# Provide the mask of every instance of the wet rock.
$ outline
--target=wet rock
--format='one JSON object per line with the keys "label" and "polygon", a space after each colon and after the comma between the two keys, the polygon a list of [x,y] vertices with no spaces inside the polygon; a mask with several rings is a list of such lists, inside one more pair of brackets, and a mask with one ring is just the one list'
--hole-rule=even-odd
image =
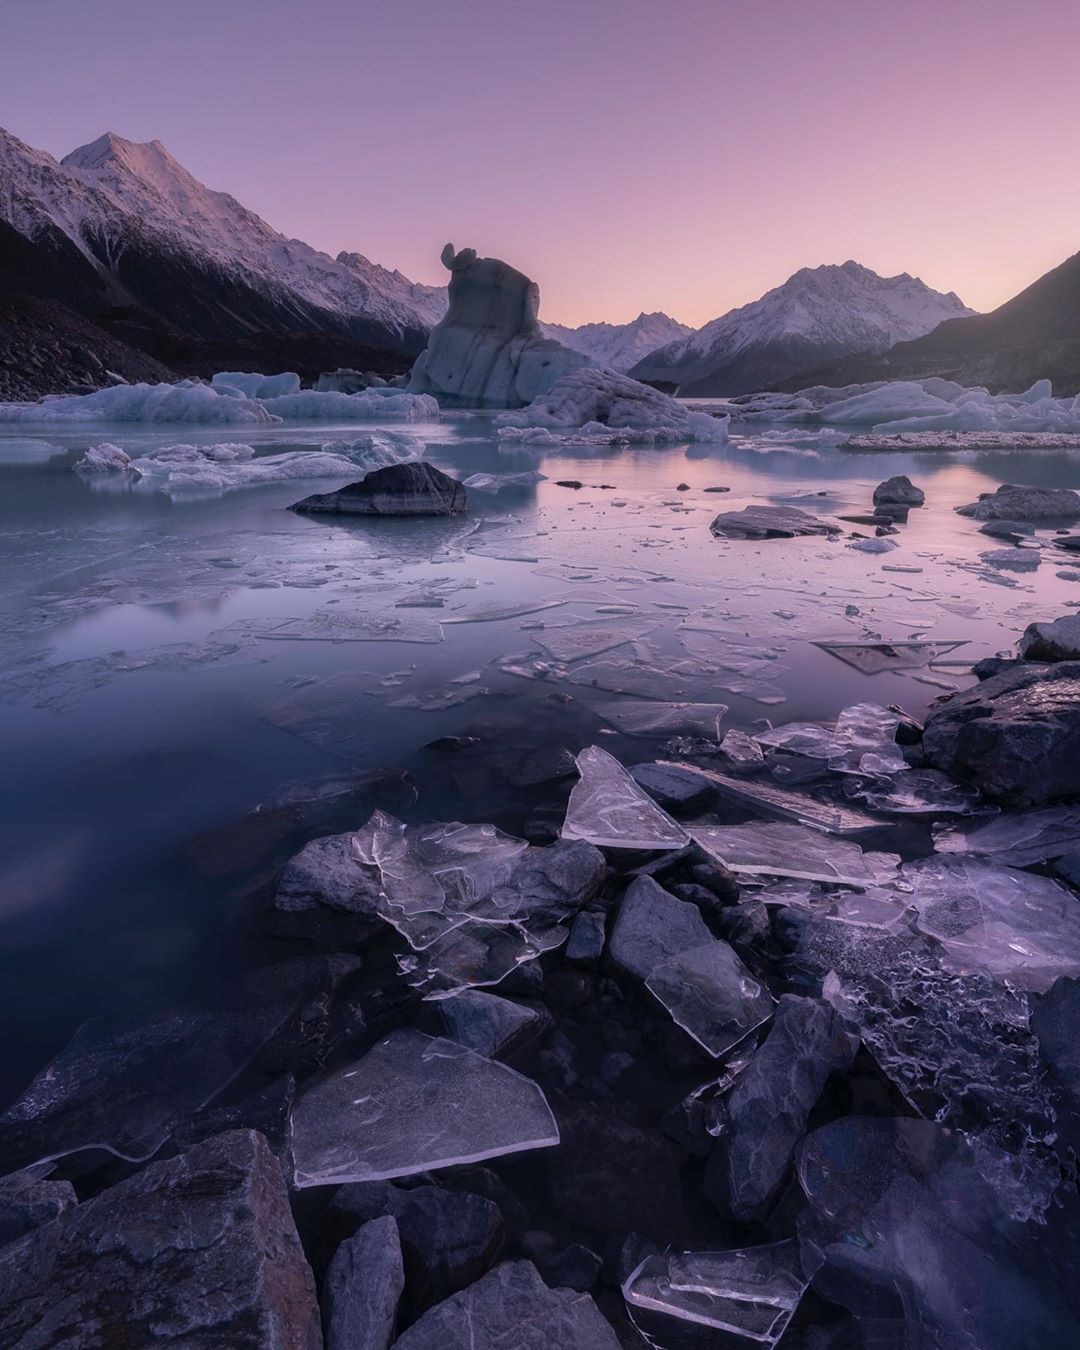
{"label": "wet rock", "polygon": [[222,1106],[208,1106],[194,1113],[176,1128],[174,1138],[182,1148],[231,1130],[252,1129],[263,1135],[277,1157],[284,1160],[288,1153],[288,1122],[295,1096],[295,1080],[291,1074],[286,1074],[272,1084],[234,1104]]}
{"label": "wet rock", "polygon": [[536,1265],[547,1284],[554,1288],[568,1288],[580,1291],[588,1291],[596,1285],[603,1263],[603,1258],[590,1248],[580,1243],[573,1243],[563,1246],[549,1233],[533,1231],[523,1235],[521,1246],[526,1256]]}
{"label": "wet rock", "polygon": [[387,1350],[393,1339],[398,1303],[404,1288],[405,1278],[397,1224],[392,1216],[385,1215],[371,1220],[340,1245],[331,1263],[323,1285],[322,1304],[326,1350]]}
{"label": "wet rock", "polygon": [[694,883],[710,891],[720,900],[725,903],[732,903],[739,898],[740,890],[737,878],[732,872],[717,862],[709,861],[694,864],[690,873]]}
{"label": "wet rock", "polygon": [[40,1180],[34,1172],[20,1172],[0,1178],[0,1247],[15,1241],[32,1231],[59,1218],[77,1202],[73,1185],[65,1181]]}
{"label": "wet rock", "polygon": [[1048,662],[1075,661],[1080,659],[1080,615],[1073,614],[1061,617],[1051,622],[1037,622],[1028,626],[1019,642],[1019,655],[1026,660]]}
{"label": "wet rock", "polygon": [[480,1195],[425,1184],[407,1188],[383,1182],[348,1184],[337,1192],[327,1212],[325,1225],[332,1234],[354,1234],[382,1216],[391,1216],[396,1225],[404,1267],[406,1296],[412,1308],[427,1307],[472,1283],[489,1269],[501,1251],[504,1236],[503,1217],[496,1203]]}
{"label": "wet rock", "polygon": [[575,756],[566,747],[544,747],[527,756],[521,764],[508,775],[509,780],[513,785],[523,787],[532,787],[566,778],[573,775],[576,771]]}
{"label": "wet rock", "polygon": [[824,521],[818,517],[793,507],[761,505],[747,507],[740,511],[725,512],[716,516],[709,527],[715,537],[741,540],[757,540],[831,534],[837,533],[839,528],[835,523]]}
{"label": "wet rock", "polygon": [[527,913],[532,923],[555,924],[569,918],[597,896],[606,876],[606,865],[603,855],[597,847],[580,840],[560,839],[547,846],[528,848],[516,864],[509,884],[510,888],[527,897]]}
{"label": "wet rock", "polygon": [[765,1039],[735,1083],[727,1103],[728,1129],[706,1172],[706,1192],[720,1210],[743,1222],[762,1221],[773,1203],[786,1176],[796,1146],[805,1132],[807,1120],[831,1073],[849,1068],[858,1045],[835,1010],[823,1001],[784,994]]}
{"label": "wet rock", "polygon": [[360,946],[382,928],[378,912],[379,888],[377,875],[361,864],[353,848],[353,831],[312,840],[287,862],[281,875],[267,924],[272,930],[336,949]]}
{"label": "wet rock", "polygon": [[541,1004],[529,1007],[481,990],[466,990],[452,998],[439,1001],[438,1010],[444,1033],[448,1038],[481,1054],[495,1059],[509,1057],[540,1036],[550,1023],[550,1017]]}
{"label": "wet rock", "polygon": [[313,1278],[297,1237],[280,1168],[264,1140],[253,1131],[237,1131],[213,1138],[168,1161],[158,1162],[78,1206],[0,1253],[0,1344],[25,1347],[174,1345],[189,1350],[226,1346],[236,1350],[318,1350],[322,1343]]}
{"label": "wet rock", "polygon": [[650,877],[637,877],[627,889],[619,905],[607,949],[608,958],[617,969],[641,981],[646,980],[656,965],[668,958],[711,941],[712,937],[696,906],[677,899]]}
{"label": "wet rock", "polygon": [[925,494],[922,489],[916,487],[906,475],[897,475],[882,482],[874,489],[873,502],[875,506],[897,505],[907,507],[921,507],[925,501]]}
{"label": "wet rock", "polygon": [[584,486],[580,480],[556,480],[555,485],[571,489],[578,490]]}
{"label": "wet rock", "polygon": [[567,960],[593,967],[598,964],[602,955],[606,938],[606,917],[603,913],[595,911],[582,911],[574,919],[571,925],[569,938],[564,951]]}
{"label": "wet rock", "polygon": [[1014,539],[1021,537],[1034,535],[1036,529],[1031,523],[1005,519],[993,519],[987,521],[979,527],[979,532],[988,536],[997,538]]}
{"label": "wet rock", "polygon": [[395,1342],[395,1350],[619,1350],[619,1340],[587,1294],[566,1290],[550,1290],[529,1261],[505,1262],[473,1285],[427,1312]]}
{"label": "wet rock", "polygon": [[322,513],[391,516],[445,516],[464,512],[467,507],[466,490],[460,483],[425,461],[412,461],[373,470],[362,479],[329,493],[314,494],[292,505],[289,509],[304,514]]}
{"label": "wet rock", "polygon": [[1074,1144],[1080,1131],[1080,979],[1062,977],[1043,995],[1032,1003],[1031,1026],[1039,1042],[1040,1058],[1070,1103],[1072,1119],[1071,1133]]}
{"label": "wet rock", "polygon": [[1015,670],[1028,664],[1021,658],[987,657],[975,663],[972,668],[972,673],[980,682],[1006,671]]}
{"label": "wet rock", "polygon": [[704,808],[716,797],[716,790],[709,782],[691,771],[659,763],[644,763],[630,767],[630,775],[658,804],[666,809],[693,811]]}
{"label": "wet rock", "polygon": [[927,763],[978,787],[986,796],[1009,805],[1030,806],[1080,794],[1080,663],[1068,661],[1050,665],[1028,663],[1002,672],[934,707],[927,719],[923,742]]}
{"label": "wet rock", "polygon": [[718,911],[715,918],[715,925],[720,936],[736,946],[753,949],[757,949],[769,941],[771,934],[771,923],[767,907],[760,901],[751,900],[727,906]]}
{"label": "wet rock", "polygon": [[956,508],[959,514],[983,521],[993,520],[1020,521],[1065,520],[1080,517],[1080,495],[1070,489],[1020,486],[1003,483],[994,493],[981,494],[976,502]]}

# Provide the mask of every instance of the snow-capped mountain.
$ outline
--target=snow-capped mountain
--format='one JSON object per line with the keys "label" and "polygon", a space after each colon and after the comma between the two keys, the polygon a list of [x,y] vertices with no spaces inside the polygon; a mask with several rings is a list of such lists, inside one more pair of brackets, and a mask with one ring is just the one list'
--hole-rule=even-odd
{"label": "snow-capped mountain", "polygon": [[624,324],[590,323],[575,328],[551,323],[540,324],[547,336],[574,350],[590,356],[597,365],[620,372],[627,372],[646,356],[657,349],[689,335],[694,331],[690,326],[682,324],[662,312],[642,313],[635,320]]}
{"label": "snow-capped mountain", "polygon": [[763,388],[853,352],[884,352],[896,343],[923,336],[946,320],[973,314],[954,293],[941,294],[907,273],[887,279],[853,261],[803,269],[757,301],[731,311],[691,334],[654,351],[630,370],[636,378],[675,382],[683,395],[733,395]]}
{"label": "snow-capped mountain", "polygon": [[300,241],[286,238],[228,194],[209,190],[180,165],[158,141],[137,144],[110,133],[57,161],[0,130],[0,221],[45,252],[61,269],[74,294],[66,302],[84,311],[111,306],[137,306],[161,317],[184,332],[213,340],[256,332],[338,332],[377,346],[418,351],[445,308],[445,290],[418,284],[353,252],[333,258]]}

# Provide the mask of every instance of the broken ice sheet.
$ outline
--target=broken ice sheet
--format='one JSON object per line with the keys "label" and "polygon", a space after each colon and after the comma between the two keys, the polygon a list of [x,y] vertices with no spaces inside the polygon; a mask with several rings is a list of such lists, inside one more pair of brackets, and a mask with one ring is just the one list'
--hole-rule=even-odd
{"label": "broken ice sheet", "polygon": [[533,601],[522,601],[517,603],[495,602],[481,603],[468,610],[454,612],[441,616],[441,623],[446,624],[455,624],[495,622],[536,613],[563,606],[568,602],[560,598],[550,598]]}
{"label": "broken ice sheet", "polygon": [[584,840],[600,846],[634,849],[669,849],[683,847],[689,841],[686,832],[645,793],[617,760],[599,747],[591,746],[582,751],[576,758],[579,780],[572,789],[561,834],[563,838]]}
{"label": "broken ice sheet", "polygon": [[1044,862],[1080,848],[1080,808],[1069,806],[1056,806],[1043,809],[999,815],[989,821],[966,825],[943,826],[934,831],[934,846],[937,853],[975,855],[997,863],[1015,867],[1023,867]]}
{"label": "broken ice sheet", "polygon": [[875,704],[861,703],[843,709],[838,716],[834,730],[835,744],[828,758],[828,767],[834,772],[885,777],[908,770],[908,765],[894,739],[901,719],[899,714]]}
{"label": "broken ice sheet", "polygon": [[911,906],[908,894],[886,887],[869,887],[857,891],[834,888],[826,884],[791,879],[771,884],[747,894],[767,905],[802,909],[818,917],[834,920],[855,927],[875,929],[891,932],[910,927]]}
{"label": "broken ice sheet", "polygon": [[656,627],[655,621],[646,620],[609,625],[586,622],[546,628],[535,635],[535,641],[554,659],[561,662],[569,662],[598,655],[644,637]]}
{"label": "broken ice sheet", "polygon": [[824,838],[817,832],[798,824],[753,822],[737,826],[716,826],[698,823],[688,827],[691,837],[711,856],[736,873],[788,876],[813,881],[830,881],[853,886],[880,885],[895,881],[900,858],[895,854],[866,852],[850,840]]}
{"label": "broken ice sheet", "polygon": [[395,1178],[558,1144],[560,1133],[541,1089],[529,1079],[450,1040],[428,1036],[413,1029],[401,1029],[379,1042],[361,1060],[332,1072],[302,1094],[293,1109],[290,1125],[295,1185],[299,1188]]}
{"label": "broken ice sheet", "polygon": [[671,1015],[673,1020],[715,1058],[722,1058],[772,1015],[775,1004],[771,994],[751,973],[728,944],[720,939],[679,953],[652,968],[645,985]]}
{"label": "broken ice sheet", "polygon": [[427,610],[392,607],[383,610],[359,611],[349,606],[320,609],[309,615],[267,625],[257,635],[264,640],[322,641],[333,642],[378,642],[439,643],[444,639],[439,619]]}
{"label": "broken ice sheet", "polygon": [[728,704],[666,703],[646,701],[608,701],[592,705],[592,711],[627,735],[638,737],[666,737],[683,734],[694,734],[713,739],[719,737],[719,722],[728,711]]}
{"label": "broken ice sheet", "polygon": [[351,761],[360,761],[370,756],[374,746],[374,735],[370,717],[366,716],[362,700],[381,689],[379,676],[362,672],[344,671],[297,687],[292,697],[261,713],[264,720],[303,739],[317,748]]}
{"label": "broken ice sheet", "polygon": [[[809,1284],[798,1239],[788,1239],[780,1242],[746,1249],[718,1252],[672,1252],[647,1258],[625,1280],[622,1292],[632,1320],[653,1345],[752,1346],[768,1350],[777,1344]],[[678,1338],[696,1328],[711,1330],[717,1338],[685,1341]]]}
{"label": "broken ice sheet", "polygon": [[924,642],[908,641],[886,642],[844,641],[814,641],[814,645],[865,674],[914,669],[923,667],[965,644],[966,640]]}
{"label": "broken ice sheet", "polygon": [[526,927],[519,923],[490,923],[471,920],[453,925],[448,921],[442,934],[425,947],[398,959],[399,967],[407,984],[420,992],[425,1000],[434,1001],[451,998],[465,990],[497,986],[521,965],[532,961],[562,945],[568,937],[569,929],[564,925]]}
{"label": "broken ice sheet", "polygon": [[980,971],[1024,990],[1045,992],[1058,977],[1080,975],[1080,902],[1072,892],[1050,878],[962,855],[929,857],[904,866],[902,879],[912,887],[911,902],[917,911],[917,927],[944,947],[946,964],[961,973]]}
{"label": "broken ice sheet", "polygon": [[957,783],[941,771],[933,769],[910,769],[905,774],[897,775],[887,782],[868,784],[856,784],[849,790],[874,810],[887,814],[908,815],[967,815],[975,811],[980,796],[976,790]]}
{"label": "broken ice sheet", "polygon": [[881,828],[881,822],[857,808],[825,802],[774,784],[745,778],[735,778],[701,765],[676,761],[657,761],[663,765],[696,774],[706,779],[717,788],[721,795],[752,811],[789,820],[826,833],[845,835]]}

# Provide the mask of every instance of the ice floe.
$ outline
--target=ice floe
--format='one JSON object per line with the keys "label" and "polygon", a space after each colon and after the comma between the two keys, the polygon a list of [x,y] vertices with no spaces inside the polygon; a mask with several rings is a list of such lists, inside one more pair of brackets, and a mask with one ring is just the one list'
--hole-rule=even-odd
{"label": "ice floe", "polygon": [[689,841],[686,832],[645,793],[617,760],[599,747],[592,745],[576,756],[579,780],[572,790],[562,830],[563,838],[584,840],[600,846],[631,849],[657,849],[680,848]]}

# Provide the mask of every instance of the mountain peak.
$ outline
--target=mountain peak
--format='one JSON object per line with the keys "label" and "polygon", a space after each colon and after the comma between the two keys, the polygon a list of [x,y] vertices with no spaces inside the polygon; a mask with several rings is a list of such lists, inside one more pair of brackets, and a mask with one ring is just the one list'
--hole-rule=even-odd
{"label": "mountain peak", "polygon": [[72,151],[60,161],[65,167],[88,170],[98,170],[110,165],[119,166],[142,177],[158,173],[163,169],[173,172],[185,172],[160,141],[155,139],[144,143],[130,141],[109,130],[93,141]]}

